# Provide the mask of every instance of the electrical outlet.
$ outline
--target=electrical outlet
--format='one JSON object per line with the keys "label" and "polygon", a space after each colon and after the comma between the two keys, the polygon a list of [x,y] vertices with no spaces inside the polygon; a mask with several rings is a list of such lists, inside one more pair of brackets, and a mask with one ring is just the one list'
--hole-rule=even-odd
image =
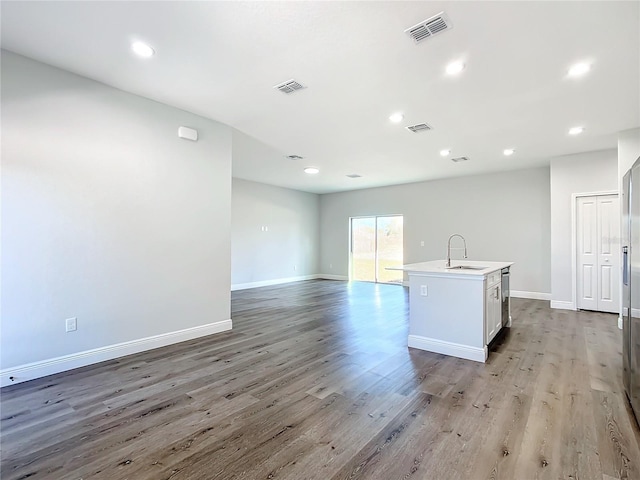
{"label": "electrical outlet", "polygon": [[77,319],[78,318],[74,317],[73,318],[69,318],[65,320],[66,332],[70,332],[78,330],[77,329]]}
{"label": "electrical outlet", "polygon": [[428,290],[427,285],[421,285],[420,288],[420,295],[423,296],[428,296]]}
{"label": "electrical outlet", "polygon": [[332,263],[329,264],[329,268],[331,271],[332,267]]}

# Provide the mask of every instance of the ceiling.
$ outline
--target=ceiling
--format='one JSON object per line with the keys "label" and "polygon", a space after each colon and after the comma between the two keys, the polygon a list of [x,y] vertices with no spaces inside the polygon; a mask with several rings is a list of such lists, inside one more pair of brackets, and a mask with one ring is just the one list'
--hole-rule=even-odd
{"label": "ceiling", "polygon": [[[547,165],[550,157],[617,147],[617,132],[640,126],[640,2],[541,2],[429,2],[365,1],[277,2],[1,2],[3,48],[118,88],[234,126],[233,176],[310,192],[322,193]],[[443,11],[454,27],[416,45],[404,30]],[[134,39],[149,43],[157,53],[150,59],[137,58],[129,48]],[[592,70],[582,78],[568,78],[567,69],[578,60],[592,63]],[[287,95],[272,87],[293,77],[308,88]],[[467,67],[457,76],[446,75],[445,66],[453,60],[462,60]],[[434,129],[414,134],[403,127],[426,121]],[[469,156],[468,162],[454,163],[438,153],[447,147],[454,156]],[[403,112],[404,120],[396,125],[387,119],[393,112]],[[582,135],[568,136],[568,128],[579,125],[586,128]],[[304,166],[317,166],[321,173],[313,176],[303,173]],[[515,148],[515,154],[506,158],[504,148]],[[284,158],[291,154],[303,156],[302,161]],[[363,177],[352,179],[345,175],[356,173]]]}

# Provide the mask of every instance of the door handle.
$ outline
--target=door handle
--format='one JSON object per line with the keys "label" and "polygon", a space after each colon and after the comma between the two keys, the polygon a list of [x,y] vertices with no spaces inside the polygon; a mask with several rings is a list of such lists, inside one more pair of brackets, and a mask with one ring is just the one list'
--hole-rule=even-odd
{"label": "door handle", "polygon": [[628,247],[624,245],[623,250],[623,284],[625,285],[629,285],[628,276]]}

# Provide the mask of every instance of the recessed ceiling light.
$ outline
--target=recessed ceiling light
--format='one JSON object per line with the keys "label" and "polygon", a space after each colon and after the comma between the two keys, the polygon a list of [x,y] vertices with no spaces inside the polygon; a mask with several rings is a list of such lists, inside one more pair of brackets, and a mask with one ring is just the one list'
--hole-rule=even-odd
{"label": "recessed ceiling light", "polygon": [[505,149],[504,148],[503,153],[505,156],[509,156],[511,155],[516,151],[513,149]]}
{"label": "recessed ceiling light", "polygon": [[319,173],[319,169],[315,167],[306,167],[304,170],[305,173],[310,174],[315,174]]}
{"label": "recessed ceiling light", "polygon": [[132,43],[131,47],[134,53],[142,57],[148,58],[154,55],[155,53],[154,49],[148,45],[139,41],[137,41]]}
{"label": "recessed ceiling light", "polygon": [[571,135],[576,135],[580,134],[584,131],[584,127],[573,127],[569,129],[568,133]]}
{"label": "recessed ceiling light", "polygon": [[455,61],[448,64],[446,68],[446,73],[450,75],[455,75],[459,73],[465,68],[465,64],[463,62],[459,61]]}
{"label": "recessed ceiling light", "polygon": [[398,112],[389,116],[389,120],[395,123],[398,123],[402,121],[404,117],[404,116],[402,113]]}
{"label": "recessed ceiling light", "polygon": [[440,150],[440,155],[444,157],[450,155],[451,151],[452,150],[444,149],[442,150]]}
{"label": "recessed ceiling light", "polygon": [[585,74],[590,70],[591,66],[589,63],[581,62],[582,63],[577,63],[571,66],[568,72],[568,75],[572,77],[577,77],[581,76]]}

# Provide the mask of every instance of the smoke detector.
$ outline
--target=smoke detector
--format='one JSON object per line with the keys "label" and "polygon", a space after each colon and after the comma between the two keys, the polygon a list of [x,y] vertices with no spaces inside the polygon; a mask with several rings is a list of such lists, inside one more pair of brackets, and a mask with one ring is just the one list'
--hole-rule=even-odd
{"label": "smoke detector", "polygon": [[293,79],[287,81],[277,85],[273,87],[279,90],[284,93],[289,94],[302,89],[306,88],[305,86]]}
{"label": "smoke detector", "polygon": [[447,15],[443,12],[440,13],[421,22],[405,30],[405,33],[412,37],[415,43],[419,43],[424,40],[432,37],[437,34],[441,33],[452,28],[453,26]]}
{"label": "smoke detector", "polygon": [[425,123],[422,123],[418,124],[405,127],[407,129],[415,133],[419,133],[417,132],[432,130],[432,127]]}
{"label": "smoke detector", "polygon": [[469,160],[469,158],[464,156],[460,157],[453,158],[450,160],[457,163],[460,162],[464,162]]}

